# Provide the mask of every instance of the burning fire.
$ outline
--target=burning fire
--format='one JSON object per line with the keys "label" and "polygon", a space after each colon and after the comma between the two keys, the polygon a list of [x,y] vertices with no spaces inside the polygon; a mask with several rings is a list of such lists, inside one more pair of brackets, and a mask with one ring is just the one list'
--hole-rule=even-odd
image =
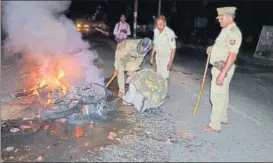
{"label": "burning fire", "polygon": [[[69,86],[65,84],[61,79],[65,77],[65,73],[62,69],[58,69],[57,74],[56,72],[56,77],[55,75],[53,76],[54,75],[46,76],[46,77],[42,79],[42,81],[39,85],[39,87],[44,87],[46,85],[50,85],[61,91],[61,94],[64,95],[66,94],[69,88]],[[52,100],[51,93],[48,93],[46,105],[48,105],[52,103]]]}
{"label": "burning fire", "polygon": [[[28,78],[28,80],[31,80],[32,82],[27,81],[29,85],[31,84],[33,85],[29,87],[31,88],[30,90],[34,92],[31,94],[39,97],[40,95],[39,90],[46,87],[53,91],[54,90],[58,91],[58,95],[63,95],[67,94],[67,92],[71,90],[71,88],[68,84],[67,85],[63,79],[66,77],[66,73],[65,73],[64,69],[60,68],[60,67],[57,63],[50,60],[49,64],[47,63],[43,72],[45,73],[40,72],[42,71],[36,72],[38,71],[34,69],[30,69],[31,73],[30,72],[32,80]],[[46,105],[52,104],[52,98],[51,91],[50,91],[47,96],[47,100]],[[38,66],[36,63],[36,68],[41,68],[44,66]],[[38,84],[33,84],[38,82],[37,78],[41,80],[40,81]],[[32,86],[35,85],[37,86]]]}

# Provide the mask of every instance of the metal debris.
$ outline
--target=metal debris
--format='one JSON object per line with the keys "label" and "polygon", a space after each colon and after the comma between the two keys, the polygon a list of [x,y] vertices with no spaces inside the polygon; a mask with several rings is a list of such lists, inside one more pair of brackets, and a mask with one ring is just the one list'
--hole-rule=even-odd
{"label": "metal debris", "polygon": [[21,130],[18,128],[11,128],[10,131],[11,132],[15,133]]}
{"label": "metal debris", "polygon": [[8,148],[7,146],[6,151],[10,152],[14,150],[14,147],[12,146],[9,147]]}
{"label": "metal debris", "polygon": [[61,97],[58,96],[57,93],[52,92],[52,98],[55,99],[53,107],[49,110],[45,111],[42,117],[45,119],[49,119],[51,120],[65,118],[66,122],[70,124],[83,124],[88,123],[93,120],[103,119],[104,113],[106,107],[107,91],[105,86],[96,83],[87,84],[73,87],[71,91],[66,94],[65,96]]}
{"label": "metal debris", "polygon": [[13,98],[19,98],[25,96],[29,96],[33,94],[35,90],[36,91],[41,91],[39,90],[43,89],[47,87],[47,85],[43,85],[45,86],[34,88],[36,89],[27,90],[29,91],[23,90],[19,91],[16,93],[10,96]]}

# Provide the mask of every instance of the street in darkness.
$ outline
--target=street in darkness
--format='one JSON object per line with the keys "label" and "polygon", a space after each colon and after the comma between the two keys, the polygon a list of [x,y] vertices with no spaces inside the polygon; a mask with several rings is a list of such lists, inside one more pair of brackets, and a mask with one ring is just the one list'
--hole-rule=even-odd
{"label": "street in darkness", "polygon": [[[174,3],[162,1],[161,8],[162,14],[169,18],[170,25],[178,35],[176,55],[174,61],[174,66],[170,74],[170,86],[169,91],[170,97],[159,109],[149,109],[143,113],[138,113],[133,106],[125,106],[117,97],[118,90],[117,79],[113,81],[107,89],[105,107],[102,118],[92,117],[85,124],[65,123],[70,120],[64,116],[60,118],[43,118],[44,114],[54,110],[50,101],[59,98],[49,94],[53,89],[39,83],[39,87],[33,87],[33,81],[38,78],[35,70],[42,67],[34,63],[38,60],[47,59],[47,55],[41,55],[33,58],[23,53],[13,55],[9,53],[2,54],[1,67],[1,161],[8,162],[36,161],[43,162],[55,161],[108,162],[136,161],[141,162],[172,162],[187,161],[191,162],[220,161],[249,161],[253,162],[260,161],[268,162],[273,160],[272,152],[273,136],[273,62],[270,58],[254,57],[253,54],[259,41],[260,34],[264,24],[272,26],[272,22],[262,21],[255,35],[248,31],[247,35],[253,38],[253,41],[243,43],[243,48],[238,55],[236,62],[236,70],[230,85],[230,95],[228,113],[229,120],[227,124],[223,125],[221,133],[206,132],[202,128],[209,123],[211,108],[210,98],[211,66],[209,67],[197,114],[192,115],[199,92],[207,59],[206,48],[210,44],[209,38],[214,40],[217,35],[207,33],[208,37],[197,37],[193,41],[182,32],[176,32],[179,28],[171,19],[177,19],[175,10],[166,11],[175,5],[177,10],[184,9],[183,5],[178,2]],[[90,69],[91,79],[104,84],[111,78],[114,71],[114,61],[116,44],[112,36],[108,36],[98,31],[92,31],[90,35],[83,35],[83,40],[90,45],[89,52],[85,54],[90,56],[91,63],[96,69]],[[110,10],[111,6],[114,7],[120,4],[120,8],[125,10],[134,35],[133,20],[134,2],[102,1],[91,2],[83,1],[77,4],[73,1],[67,14],[74,22],[74,17],[82,18],[83,13],[75,10],[81,10],[92,16],[96,13],[98,21],[93,21],[94,24],[103,24],[108,27],[102,30],[112,33],[114,24],[118,21],[121,13]],[[216,6],[237,5],[240,12],[237,22],[242,25],[242,33],[244,34],[245,25],[241,22],[245,6],[241,3],[232,3],[218,2],[209,1],[183,2],[184,6],[188,6],[200,4],[199,9],[203,8],[199,14],[204,18],[204,11],[211,12],[215,20],[216,14]],[[62,71],[56,71],[57,75],[58,86],[64,86],[69,93],[68,87],[64,81],[70,81],[69,75],[75,75],[70,67],[73,67],[76,73],[80,64],[84,65],[84,58],[70,62],[70,56],[65,59],[61,55],[53,60],[65,62]],[[151,12],[147,12],[151,23],[153,14],[157,16],[158,8],[158,0],[146,4],[154,7]],[[142,16],[144,1],[139,1],[138,5],[139,17],[139,24],[149,24]],[[30,89],[38,91],[16,98],[12,96],[17,92],[26,93]],[[152,37],[152,32],[143,32],[137,31],[137,37]],[[149,64],[149,54],[144,58],[143,67],[156,68]],[[209,23],[215,31],[219,32],[218,23]],[[208,27],[200,29],[193,27],[199,33]],[[98,71],[102,75],[95,79]],[[262,6],[262,2],[252,2]],[[54,47],[42,42],[44,46]],[[45,80],[49,86],[51,80]],[[82,98],[86,91],[81,91]],[[191,26],[185,25],[184,30]],[[248,3],[253,8],[253,4]],[[65,66],[68,62],[70,66]],[[28,36],[27,32],[24,36]]]}

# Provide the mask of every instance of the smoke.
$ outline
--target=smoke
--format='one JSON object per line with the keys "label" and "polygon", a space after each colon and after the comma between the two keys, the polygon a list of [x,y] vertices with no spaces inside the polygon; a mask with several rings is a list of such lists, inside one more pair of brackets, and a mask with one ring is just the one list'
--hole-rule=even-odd
{"label": "smoke", "polygon": [[80,33],[76,29],[75,24],[62,13],[68,9],[72,1],[3,1],[3,28],[8,36],[4,43],[5,48],[12,53],[22,53],[25,55],[29,55],[36,58],[41,62],[44,69],[44,73],[48,73],[47,67],[53,63],[57,63],[64,71],[68,81],[72,83],[89,82],[93,82],[103,84],[103,79],[101,76],[101,71],[94,65],[94,61],[97,57],[96,52],[89,50],[90,44],[83,40]]}

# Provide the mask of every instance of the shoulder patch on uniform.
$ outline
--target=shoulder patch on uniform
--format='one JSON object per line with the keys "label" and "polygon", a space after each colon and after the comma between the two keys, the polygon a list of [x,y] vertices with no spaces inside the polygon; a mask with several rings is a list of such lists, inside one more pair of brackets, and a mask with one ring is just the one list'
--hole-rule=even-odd
{"label": "shoulder patch on uniform", "polygon": [[171,37],[171,41],[175,41],[175,40],[174,36],[172,39]]}
{"label": "shoulder patch on uniform", "polygon": [[229,41],[230,45],[234,45],[236,42],[236,40],[232,39],[234,40],[231,40]]}
{"label": "shoulder patch on uniform", "polygon": [[238,34],[240,33],[240,29],[237,27],[233,27],[229,30],[233,33]]}

